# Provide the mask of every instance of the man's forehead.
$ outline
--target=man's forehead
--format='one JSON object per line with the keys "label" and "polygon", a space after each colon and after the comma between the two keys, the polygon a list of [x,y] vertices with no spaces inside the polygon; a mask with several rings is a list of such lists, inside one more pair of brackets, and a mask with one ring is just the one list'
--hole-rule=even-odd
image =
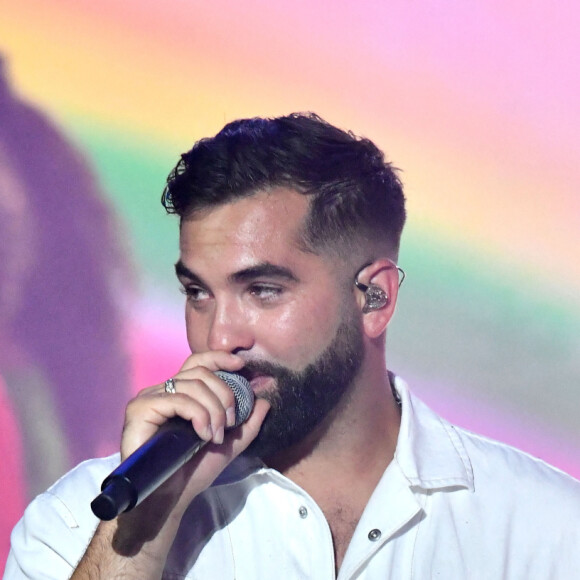
{"label": "man's forehead", "polygon": [[208,247],[233,246],[256,248],[261,245],[268,246],[291,245],[296,249],[300,244],[302,230],[309,207],[308,197],[288,188],[278,188],[258,192],[250,196],[199,211],[182,221],[180,233],[180,244],[182,249],[204,246]]}

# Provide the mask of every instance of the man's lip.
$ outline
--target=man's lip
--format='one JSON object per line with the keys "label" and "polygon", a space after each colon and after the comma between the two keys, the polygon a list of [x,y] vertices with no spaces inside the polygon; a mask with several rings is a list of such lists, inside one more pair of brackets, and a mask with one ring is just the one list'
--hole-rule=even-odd
{"label": "man's lip", "polygon": [[258,374],[253,376],[249,379],[250,385],[253,391],[257,393],[266,389],[270,386],[270,382],[273,381],[273,376],[269,375]]}
{"label": "man's lip", "polygon": [[262,376],[264,375],[260,371],[246,368],[242,368],[241,370],[236,372],[242,376],[249,382],[253,380],[258,377]]}

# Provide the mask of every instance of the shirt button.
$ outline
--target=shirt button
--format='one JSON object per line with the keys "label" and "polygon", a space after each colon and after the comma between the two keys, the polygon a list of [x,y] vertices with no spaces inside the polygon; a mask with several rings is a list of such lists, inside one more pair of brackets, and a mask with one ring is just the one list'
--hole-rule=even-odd
{"label": "shirt button", "polygon": [[370,541],[377,541],[381,536],[381,531],[378,529],[373,529],[368,533],[368,537]]}
{"label": "shirt button", "polygon": [[299,510],[299,514],[302,519],[306,518],[308,515],[308,511],[306,507],[304,506],[300,506]]}

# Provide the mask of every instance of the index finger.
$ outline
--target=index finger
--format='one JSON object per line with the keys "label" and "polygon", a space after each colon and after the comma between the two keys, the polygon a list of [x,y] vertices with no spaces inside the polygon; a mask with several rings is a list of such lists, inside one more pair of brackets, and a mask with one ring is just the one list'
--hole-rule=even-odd
{"label": "index finger", "polygon": [[213,372],[218,370],[233,371],[240,370],[244,365],[244,360],[237,355],[224,351],[219,351],[208,351],[201,353],[193,353],[186,359],[180,370],[180,372],[202,366]]}

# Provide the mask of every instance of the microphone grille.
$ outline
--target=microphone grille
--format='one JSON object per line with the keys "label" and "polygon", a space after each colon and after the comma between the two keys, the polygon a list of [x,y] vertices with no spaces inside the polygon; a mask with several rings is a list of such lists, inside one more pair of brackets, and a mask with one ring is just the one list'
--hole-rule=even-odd
{"label": "microphone grille", "polygon": [[254,393],[247,379],[238,374],[222,371],[216,371],[215,374],[225,382],[234,393],[235,401],[236,427],[247,420],[252,410],[254,403]]}

